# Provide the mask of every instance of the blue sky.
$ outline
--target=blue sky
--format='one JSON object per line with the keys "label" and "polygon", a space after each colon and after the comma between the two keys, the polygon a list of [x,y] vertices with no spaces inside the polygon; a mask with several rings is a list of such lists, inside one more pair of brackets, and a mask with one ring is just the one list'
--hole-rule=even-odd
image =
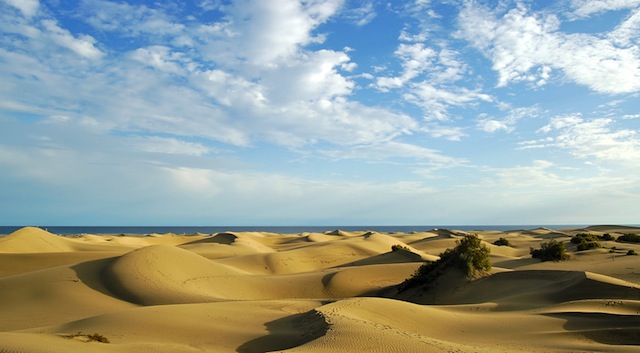
{"label": "blue sky", "polygon": [[640,0],[476,1],[273,0],[119,1],[0,0],[0,225],[431,225],[640,223]]}

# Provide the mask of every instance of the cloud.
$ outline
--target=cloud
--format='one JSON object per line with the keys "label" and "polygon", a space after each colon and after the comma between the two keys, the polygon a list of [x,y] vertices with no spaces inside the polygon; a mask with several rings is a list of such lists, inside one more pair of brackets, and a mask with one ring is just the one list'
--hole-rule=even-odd
{"label": "cloud", "polygon": [[579,115],[568,115],[554,118],[538,132],[544,134],[555,134],[548,138],[536,141],[527,141],[521,144],[525,148],[546,148],[553,147],[565,149],[578,158],[583,159],[594,159],[602,161],[635,162],[640,158],[640,139],[635,130],[625,129],[612,130],[614,120],[605,118],[586,120]]}
{"label": "cloud", "polygon": [[374,4],[370,1],[361,2],[360,6],[351,8],[344,11],[341,16],[353,23],[357,26],[364,26],[371,22],[377,15],[376,10]]}
{"label": "cloud", "polygon": [[177,74],[184,74],[184,68],[189,66],[193,69],[196,64],[193,64],[190,59],[186,58],[183,53],[171,51],[173,50],[169,47],[156,45],[144,48],[139,48],[130,53],[131,58],[143,64],[157,69],[163,72]]}
{"label": "cloud", "polygon": [[152,153],[158,153],[182,155],[203,156],[212,152],[211,148],[200,143],[183,141],[176,138],[170,138],[155,136],[146,137],[141,136],[131,138],[137,150]]}
{"label": "cloud", "polygon": [[427,148],[400,142],[388,141],[385,142],[354,146],[345,151],[337,150],[324,150],[320,152],[326,156],[337,159],[351,159],[390,160],[407,159],[422,162],[428,162],[432,164],[453,166],[461,164],[463,160],[443,155],[438,151]]}
{"label": "cloud", "polygon": [[8,4],[21,11],[23,15],[27,17],[31,17],[35,15],[38,11],[40,5],[39,0],[3,0]]}
{"label": "cloud", "polygon": [[[470,80],[461,81],[470,71],[468,66],[462,58],[460,52],[449,47],[447,42],[440,40],[434,45],[429,46],[425,41],[429,38],[424,30],[416,35],[411,35],[406,28],[400,35],[401,41],[394,52],[394,56],[398,59],[402,69],[398,75],[379,75],[371,86],[381,92],[400,91],[403,100],[421,107],[424,113],[423,118],[427,121],[446,121],[450,119],[449,110],[454,107],[459,107],[475,104],[482,101],[489,102],[493,100],[491,96],[482,92],[478,86],[469,88]],[[447,135],[452,139],[459,139],[463,134]],[[428,6],[427,2],[416,4],[420,7]],[[387,71],[386,68],[379,71]]]}
{"label": "cloud", "polygon": [[434,120],[441,121],[445,121],[449,120],[448,109],[452,106],[464,106],[468,104],[473,104],[479,101],[483,101],[488,102],[492,101],[492,97],[477,90],[471,90],[463,87],[447,86],[440,88],[433,85],[429,81],[424,81],[413,84],[410,92],[404,95],[405,100],[413,103],[423,108],[425,120],[430,121]]}
{"label": "cloud", "polygon": [[350,62],[349,56],[345,52],[321,49],[317,51],[302,53],[298,56],[290,59],[285,63],[276,68],[263,72],[261,82],[265,89],[266,98],[275,104],[286,104],[290,102],[324,100],[351,94],[355,86],[354,82],[341,74],[342,67]]}
{"label": "cloud", "polygon": [[417,77],[430,67],[432,63],[432,59],[437,55],[435,50],[431,48],[425,47],[423,43],[419,43],[409,44],[401,43],[398,47],[394,54],[401,60],[403,71],[400,77],[379,77],[376,83],[376,87],[384,91],[395,88],[399,88],[405,85],[409,81]]}
{"label": "cloud", "polygon": [[[519,5],[502,15],[471,3],[462,9],[459,19],[460,30],[459,34],[487,56],[493,63],[492,67],[498,74],[497,87],[503,87],[514,82],[526,82],[536,86],[544,86],[552,77],[552,70],[561,70],[568,78],[597,92],[617,94],[640,91],[640,52],[637,42],[629,46],[621,46],[610,38],[582,33],[564,33],[560,31],[560,20],[554,15],[533,14],[523,5]],[[617,36],[624,39],[617,41],[622,43],[630,35],[626,34]]]}
{"label": "cloud", "polygon": [[536,186],[543,185],[546,187],[553,187],[566,186],[574,183],[570,181],[565,180],[553,171],[554,167],[558,167],[554,163],[543,160],[536,160],[529,166],[519,166],[497,170],[496,173],[500,185],[504,185],[505,187],[528,188],[535,185]]}
{"label": "cloud", "polygon": [[638,40],[640,39],[640,6],[637,9],[633,11],[631,16],[630,16],[616,27],[608,36],[612,42],[613,42],[617,45],[624,47],[633,47],[637,47]]}
{"label": "cloud", "polygon": [[305,144],[313,144],[319,141],[328,142],[337,146],[353,146],[361,144],[370,144],[382,141],[388,141],[405,134],[409,134],[419,126],[415,120],[404,114],[394,113],[382,108],[368,106],[341,98],[330,100],[321,100],[313,103],[299,102],[280,107],[265,118],[268,125],[259,125],[260,130],[268,132],[278,132],[280,136],[297,136],[300,142],[305,140]]}
{"label": "cloud", "polygon": [[[217,61],[224,59],[233,61],[224,64],[248,64],[256,66],[276,67],[299,53],[300,47],[312,43],[320,43],[324,41],[323,35],[313,35],[313,31],[337,12],[342,5],[342,0],[329,0],[300,3],[299,1],[291,0],[261,1],[257,0],[244,0],[235,2],[224,8],[226,15],[226,22],[215,24],[219,28],[225,30],[217,32],[227,37],[220,37],[209,44],[209,51]],[[218,56],[215,52],[219,50],[224,50],[232,47],[234,51],[231,57]]]}
{"label": "cloud", "polygon": [[97,29],[104,31],[115,32],[127,37],[135,37],[143,35],[150,37],[175,36],[181,34],[185,27],[183,24],[175,23],[163,10],[150,8],[144,5],[132,5],[125,3],[100,0],[82,0],[78,9],[79,11],[78,16],[84,21]]}
{"label": "cloud", "polygon": [[88,59],[96,60],[103,57],[104,53],[94,46],[95,39],[90,36],[84,35],[77,38],[72,35],[69,31],[58,26],[55,20],[43,20],[42,25],[47,31],[53,41],[61,46],[71,50],[77,54]]}
{"label": "cloud", "polygon": [[478,126],[480,129],[486,132],[491,133],[495,132],[499,130],[505,130],[506,132],[510,132],[514,129],[508,125],[504,121],[500,121],[489,119],[484,119],[480,121],[479,120]]}
{"label": "cloud", "polygon": [[618,10],[634,8],[640,5],[640,0],[571,0],[571,6],[574,10],[572,13],[580,17],[587,17],[591,15],[613,10]]}
{"label": "cloud", "polygon": [[495,117],[484,117],[479,120],[477,126],[479,129],[489,133],[493,133],[502,130],[508,133],[515,131],[515,126],[520,120],[525,119],[538,118],[541,113],[540,107],[534,106],[533,107],[529,107],[509,109],[509,111],[506,116],[500,119]]}

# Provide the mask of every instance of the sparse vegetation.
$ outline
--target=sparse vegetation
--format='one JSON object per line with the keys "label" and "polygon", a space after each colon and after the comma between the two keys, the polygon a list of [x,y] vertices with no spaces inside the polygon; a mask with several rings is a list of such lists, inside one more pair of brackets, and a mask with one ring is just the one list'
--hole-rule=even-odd
{"label": "sparse vegetation", "polygon": [[493,242],[493,245],[500,246],[511,246],[511,244],[507,238],[502,237],[497,240]]}
{"label": "sparse vegetation", "polygon": [[83,338],[88,342],[90,342],[110,343],[110,342],[107,337],[97,333],[91,334],[84,334],[80,332],[77,332],[79,333],[65,335],[62,337],[69,339],[79,338]]}
{"label": "sparse vegetation", "polygon": [[640,242],[640,235],[631,233],[627,234],[625,234],[618,237],[616,241],[621,242]]}
{"label": "sparse vegetation", "polygon": [[463,271],[470,278],[476,277],[483,272],[488,272],[492,267],[490,259],[490,250],[475,234],[466,236],[462,239],[457,241],[457,246],[453,249],[448,249],[444,252],[440,254],[440,259],[436,261],[424,263],[412,276],[403,282],[400,286],[400,291],[423,284],[429,284],[434,282],[441,276],[449,270],[453,268],[457,268]]}
{"label": "sparse vegetation", "polygon": [[601,247],[598,236],[593,234],[585,233],[581,233],[574,236],[571,240],[571,242],[578,245],[576,250],[580,251],[592,249],[599,248]]}
{"label": "sparse vegetation", "polygon": [[634,250],[628,250],[628,251],[626,255],[633,256],[638,255],[636,251]]}
{"label": "sparse vegetation", "polygon": [[599,238],[596,235],[587,233],[580,233],[575,236],[571,239],[571,243],[578,244],[577,249],[579,251],[587,250],[591,249],[600,248],[601,246],[599,242]]}
{"label": "sparse vegetation", "polygon": [[611,241],[615,240],[613,236],[608,233],[606,233],[601,236],[598,238],[604,241]]}
{"label": "sparse vegetation", "polygon": [[542,261],[556,261],[567,260],[570,256],[566,253],[566,249],[564,243],[556,240],[550,240],[547,242],[543,242],[540,249],[535,249],[531,248],[530,253],[533,258],[538,258]]}
{"label": "sparse vegetation", "polygon": [[396,251],[401,250],[410,251],[410,250],[407,246],[399,244],[393,244],[391,248],[392,251]]}

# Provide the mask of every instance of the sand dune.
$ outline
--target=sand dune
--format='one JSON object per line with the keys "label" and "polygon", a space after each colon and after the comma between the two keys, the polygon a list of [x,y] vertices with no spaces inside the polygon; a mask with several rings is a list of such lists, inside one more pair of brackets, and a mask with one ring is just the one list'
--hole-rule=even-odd
{"label": "sand dune", "polygon": [[[640,346],[640,257],[625,255],[630,249],[640,253],[640,244],[603,241],[603,248],[579,252],[568,240],[577,233],[611,234],[640,233],[638,228],[614,226],[596,226],[579,229],[545,229],[466,232],[442,229],[410,233],[348,232],[337,230],[320,233],[284,234],[253,232],[232,232],[188,235],[158,234],[143,236],[102,235],[60,236],[30,226],[0,239],[0,353],[79,352],[368,352],[637,352]],[[402,291],[396,286],[411,275],[425,261],[436,261],[440,253],[473,232],[490,248],[494,268],[488,276],[470,281],[461,271],[451,270],[434,285]],[[565,241],[572,256],[568,261],[544,263],[530,257],[528,249],[550,239]],[[492,245],[499,238],[509,239],[509,246]]]}

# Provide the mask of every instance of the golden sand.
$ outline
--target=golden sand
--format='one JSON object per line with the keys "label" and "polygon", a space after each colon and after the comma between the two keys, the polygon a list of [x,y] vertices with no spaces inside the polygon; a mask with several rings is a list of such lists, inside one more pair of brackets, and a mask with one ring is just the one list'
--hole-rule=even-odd
{"label": "golden sand", "polygon": [[[599,226],[586,229],[490,231],[473,231],[491,248],[492,272],[483,278],[471,280],[452,274],[428,292],[417,290],[399,293],[396,286],[411,275],[424,261],[434,261],[446,248],[453,248],[465,232],[439,229],[411,234],[337,231],[322,233],[282,234],[250,232],[184,235],[160,234],[145,236],[58,236],[30,226],[0,238],[0,353],[88,352],[440,352],[640,352],[640,256],[627,256],[628,249],[640,253],[640,244],[602,241],[603,248],[579,252],[568,240],[577,233],[609,234],[640,233],[637,227]],[[529,249],[551,239],[566,242],[571,260],[558,262],[542,262],[529,256]],[[492,242],[504,236],[512,245],[496,247]],[[390,251],[393,245],[406,246],[405,250]]]}

